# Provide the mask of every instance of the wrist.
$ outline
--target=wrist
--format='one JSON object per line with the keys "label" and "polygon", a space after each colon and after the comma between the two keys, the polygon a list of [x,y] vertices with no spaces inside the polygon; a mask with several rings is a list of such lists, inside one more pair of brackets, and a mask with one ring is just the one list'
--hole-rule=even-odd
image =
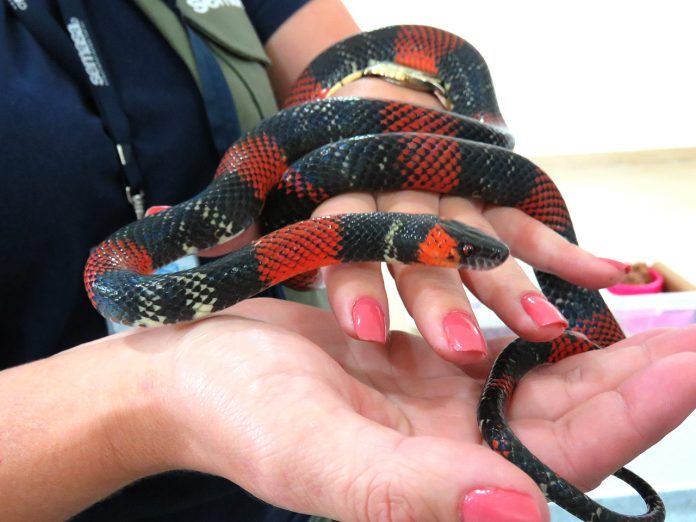
{"label": "wrist", "polygon": [[414,104],[435,109],[443,110],[443,107],[439,100],[430,92],[419,91],[405,86],[395,84],[383,79],[375,77],[365,77],[346,84],[335,92],[335,96],[350,96],[400,101]]}
{"label": "wrist", "polygon": [[108,377],[110,383],[104,387],[101,400],[103,407],[102,432],[106,449],[113,460],[113,465],[130,481],[150,475],[181,467],[179,460],[181,439],[169,412],[172,393],[171,370],[171,350],[167,338],[169,333],[166,328],[140,331],[110,340],[106,350],[100,350],[102,358],[108,354],[108,360],[103,361],[110,369]]}
{"label": "wrist", "polygon": [[151,347],[168,346],[155,343],[151,336],[137,334],[98,340],[44,359],[0,372],[0,448],[3,454],[0,469],[0,520],[51,520],[67,518],[124,486],[142,477],[172,468],[177,439],[173,437],[160,406],[167,385],[160,367],[163,354],[153,352]]}

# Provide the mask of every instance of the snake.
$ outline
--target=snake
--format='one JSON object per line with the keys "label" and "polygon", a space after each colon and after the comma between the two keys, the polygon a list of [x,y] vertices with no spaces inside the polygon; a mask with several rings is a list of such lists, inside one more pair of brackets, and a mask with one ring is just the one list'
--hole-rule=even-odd
{"label": "snake", "polygon": [[[517,208],[576,245],[577,240],[566,204],[556,185],[540,167],[512,150],[515,142],[501,115],[486,61],[471,44],[451,33],[428,26],[409,25],[388,27],[347,37],[317,57],[297,79],[284,108],[243,135],[225,153],[209,186],[196,196],[163,211],[124,226],[93,249],[85,265],[84,282],[89,299],[100,314],[126,325],[152,326],[194,320],[216,312],[278,284],[306,287],[319,267],[340,263],[375,261],[423,264],[464,269],[493,269],[509,258],[508,246],[468,225],[430,215],[374,212],[309,218],[316,207],[328,198],[349,191],[423,190],[477,199],[492,204]],[[550,342],[534,343],[517,338],[496,358],[483,389],[478,411],[481,435],[491,449],[530,475],[547,498],[580,519],[593,522],[663,522],[665,505],[650,485],[623,467],[613,474],[634,488],[647,505],[644,515],[623,515],[601,506],[540,461],[513,433],[504,415],[518,382],[532,369],[577,354],[606,347],[624,338],[623,332],[598,291],[580,287],[537,269],[534,274],[543,293],[569,321],[567,332]],[[443,104],[442,111],[396,101],[333,96],[342,85],[364,76],[377,76],[434,93]],[[259,222],[264,235],[229,254],[192,269],[170,274],[154,273],[156,269],[179,258],[239,237],[253,222]]]}

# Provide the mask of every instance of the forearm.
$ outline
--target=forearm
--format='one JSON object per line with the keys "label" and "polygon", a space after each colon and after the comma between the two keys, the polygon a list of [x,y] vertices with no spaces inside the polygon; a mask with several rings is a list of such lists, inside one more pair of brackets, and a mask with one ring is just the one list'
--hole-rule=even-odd
{"label": "forearm", "polygon": [[147,369],[157,355],[140,350],[138,336],[90,343],[53,357],[0,372],[0,520],[63,520],[134,480],[166,468],[164,455],[157,441],[163,434],[156,412],[161,385],[155,372]]}
{"label": "forearm", "polygon": [[282,102],[286,97],[293,82],[314,57],[338,41],[360,31],[359,27],[340,0],[312,0],[301,8],[283,23],[268,40],[265,47],[272,62],[268,72],[278,100]]}
{"label": "forearm", "polygon": [[[273,62],[268,71],[277,98],[281,103],[286,98],[292,84],[315,57],[335,43],[361,30],[340,0],[312,0],[283,23],[266,43],[266,50]],[[442,107],[432,94],[398,86],[376,78],[366,78],[351,83],[341,88],[338,94],[344,96],[372,97],[399,100],[440,109]]]}

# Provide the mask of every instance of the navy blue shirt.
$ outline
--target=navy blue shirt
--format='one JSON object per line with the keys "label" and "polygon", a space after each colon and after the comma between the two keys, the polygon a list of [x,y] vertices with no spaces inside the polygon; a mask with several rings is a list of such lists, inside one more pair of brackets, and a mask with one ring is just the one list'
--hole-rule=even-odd
{"label": "navy blue shirt", "polygon": [[[2,197],[0,207],[0,329],[3,333],[0,369],[41,358],[105,334],[105,322],[92,308],[83,289],[82,270],[90,248],[135,216],[126,198],[118,157],[88,90],[62,67],[24,26],[5,2],[0,1],[0,177]],[[144,174],[148,205],[176,203],[190,197],[207,185],[216,167],[217,158],[200,94],[186,66],[136,6],[127,0],[94,3],[84,2],[106,66],[129,122],[137,160]],[[307,519],[264,505],[223,479],[183,471],[140,481],[91,508],[76,520],[294,521]],[[306,0],[287,1],[247,1],[247,11],[263,41]],[[53,1],[42,0],[58,25],[60,18]]]}

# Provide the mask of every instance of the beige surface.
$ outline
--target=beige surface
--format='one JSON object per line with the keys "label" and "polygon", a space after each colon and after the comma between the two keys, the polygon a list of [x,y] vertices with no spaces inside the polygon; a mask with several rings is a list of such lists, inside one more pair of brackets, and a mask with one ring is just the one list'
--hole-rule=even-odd
{"label": "beige surface", "polygon": [[651,262],[661,261],[692,282],[696,282],[696,270],[694,236],[696,229],[696,149],[667,150],[534,159],[556,181],[568,204],[581,245],[598,255],[628,262],[641,261]]}
{"label": "beige surface", "polygon": [[[612,258],[626,262],[662,262],[690,281],[696,284],[696,248],[693,243],[696,232],[696,148],[605,154],[533,158],[556,182],[565,198],[571,213],[580,243],[585,248],[599,256]],[[392,328],[413,331],[414,325],[400,304],[393,285],[388,282]]]}

